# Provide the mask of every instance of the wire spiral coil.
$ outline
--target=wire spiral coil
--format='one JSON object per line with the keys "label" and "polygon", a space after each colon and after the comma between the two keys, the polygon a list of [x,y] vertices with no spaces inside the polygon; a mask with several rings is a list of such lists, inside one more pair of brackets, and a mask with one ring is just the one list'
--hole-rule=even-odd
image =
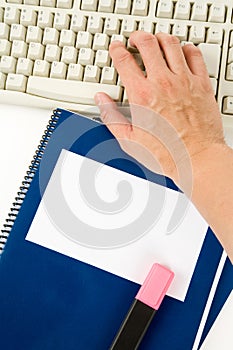
{"label": "wire spiral coil", "polygon": [[54,110],[50,120],[43,135],[34,155],[30,165],[29,165],[28,169],[13,203],[7,218],[5,222],[1,231],[0,238],[0,254],[1,254],[7,241],[9,235],[16,219],[19,211],[33,179],[38,169],[47,145],[60,117],[61,113],[59,110]]}

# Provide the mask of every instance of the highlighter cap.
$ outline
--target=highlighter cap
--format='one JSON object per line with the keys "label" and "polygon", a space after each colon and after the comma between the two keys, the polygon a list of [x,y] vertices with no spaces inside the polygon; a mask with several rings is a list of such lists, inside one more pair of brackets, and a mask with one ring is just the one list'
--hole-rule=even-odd
{"label": "highlighter cap", "polygon": [[149,306],[156,310],[158,310],[159,307],[174,277],[174,273],[170,270],[163,266],[159,264],[155,263],[152,267],[142,286],[141,287],[136,296],[136,299]]}

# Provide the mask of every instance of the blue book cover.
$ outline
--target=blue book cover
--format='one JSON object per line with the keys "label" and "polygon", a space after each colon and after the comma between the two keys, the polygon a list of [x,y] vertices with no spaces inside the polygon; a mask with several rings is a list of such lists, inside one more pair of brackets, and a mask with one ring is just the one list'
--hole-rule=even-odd
{"label": "blue book cover", "polygon": [[[0,296],[1,300],[0,321],[1,347],[5,350],[45,350],[49,349],[64,350],[108,350],[118,329],[135,297],[140,286],[139,284],[55,251],[41,246],[25,239],[62,150],[66,150],[82,156],[89,156],[94,160],[105,164],[107,158],[109,166],[169,188],[175,191],[179,191],[172,181],[139,166],[136,161],[124,153],[105,126],[93,120],[62,110],[56,110],[42,139],[22,186],[2,235],[2,240],[8,239],[0,257]],[[166,295],[139,348],[143,350],[190,350],[200,346],[220,310],[233,287],[233,269],[229,259],[223,260],[223,250],[212,232],[208,228],[184,302]],[[221,275],[207,320],[200,326],[213,283],[221,261],[224,261]],[[54,192],[54,202],[59,200],[58,194]],[[107,147],[105,141],[111,140],[111,147]],[[198,331],[200,342],[196,342]],[[43,166],[43,176],[40,174]]]}

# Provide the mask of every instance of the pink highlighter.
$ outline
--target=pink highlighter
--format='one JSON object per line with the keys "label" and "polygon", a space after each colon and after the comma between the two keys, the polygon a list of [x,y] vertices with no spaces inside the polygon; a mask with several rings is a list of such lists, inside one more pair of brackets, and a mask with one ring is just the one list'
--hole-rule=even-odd
{"label": "pink highlighter", "polygon": [[109,350],[136,350],[138,347],[146,331],[161,303],[174,277],[174,273],[162,265],[155,263],[152,267],[142,286],[136,296],[134,301],[113,342]]}

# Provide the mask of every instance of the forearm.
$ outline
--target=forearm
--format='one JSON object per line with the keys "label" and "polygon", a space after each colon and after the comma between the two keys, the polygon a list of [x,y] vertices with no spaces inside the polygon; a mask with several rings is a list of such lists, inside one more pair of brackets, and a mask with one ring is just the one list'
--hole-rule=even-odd
{"label": "forearm", "polygon": [[192,162],[192,167],[193,175],[191,188],[186,183],[186,188],[182,189],[190,196],[191,193],[191,200],[206,220],[223,246],[232,262],[233,262],[233,150],[224,145],[214,145],[212,149],[207,149],[203,154],[195,156]]}

